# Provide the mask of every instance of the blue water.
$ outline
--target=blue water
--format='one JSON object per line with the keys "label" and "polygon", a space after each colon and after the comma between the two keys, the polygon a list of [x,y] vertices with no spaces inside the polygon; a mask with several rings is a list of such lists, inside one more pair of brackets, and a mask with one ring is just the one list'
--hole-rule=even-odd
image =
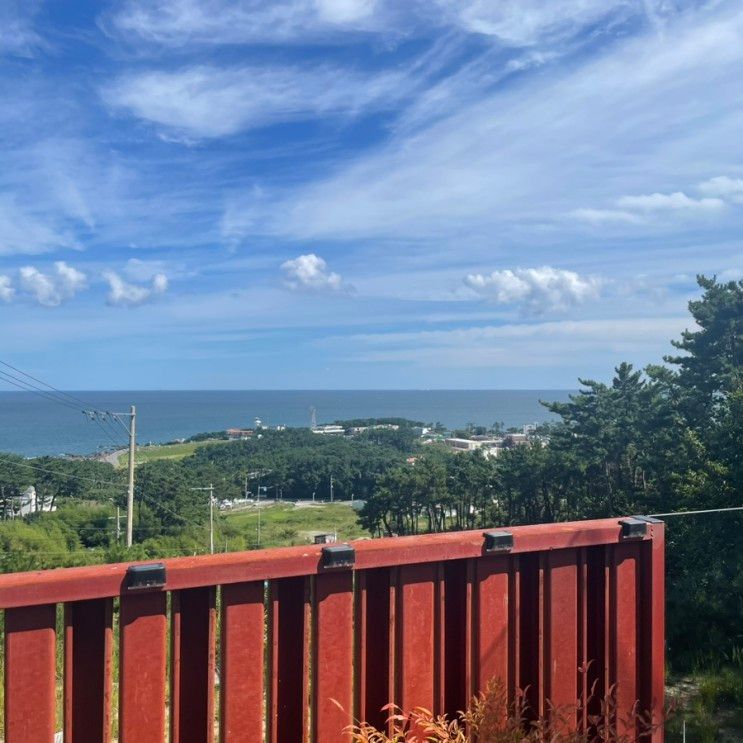
{"label": "blue water", "polygon": [[[502,422],[508,427],[549,420],[552,416],[539,404],[539,400],[567,400],[568,390],[483,390],[461,391],[429,390],[360,391],[183,391],[71,392],[92,408],[127,412],[131,403],[137,406],[138,443],[171,441],[201,432],[223,430],[229,427],[251,426],[257,416],[267,425],[309,426],[310,420],[309,407],[316,407],[318,424],[339,419],[396,416],[426,422],[439,421],[448,427],[459,427],[471,422],[478,426]],[[0,392],[0,450],[30,456],[71,453],[88,454],[124,441],[125,433],[120,427],[98,425],[88,421],[82,413],[32,393],[18,392]]]}

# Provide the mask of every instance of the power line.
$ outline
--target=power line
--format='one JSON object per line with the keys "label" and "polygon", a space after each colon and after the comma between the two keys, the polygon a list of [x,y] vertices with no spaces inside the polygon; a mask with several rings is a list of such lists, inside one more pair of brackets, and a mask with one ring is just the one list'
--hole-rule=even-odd
{"label": "power line", "polygon": [[738,506],[736,507],[729,507],[723,508],[688,511],[681,511],[657,514],[652,514],[651,517],[667,517],[676,516],[695,515],[736,511],[743,511],[743,506]]}
{"label": "power line", "polygon": [[2,371],[0,371],[0,379],[23,391],[30,392],[50,401],[55,402],[69,408],[78,411],[79,407],[68,402],[32,384],[25,381],[20,378]]}
{"label": "power line", "polygon": [[[116,421],[125,431],[128,437],[129,459],[128,466],[127,523],[126,546],[132,547],[133,507],[135,468],[136,436],[136,409],[134,405],[130,406],[130,413],[122,413],[105,410],[90,409],[84,401],[75,396],[60,390],[27,373],[20,370],[4,361],[0,361],[0,365],[12,370],[24,376],[20,377],[0,370],[0,378],[14,386],[29,392],[33,392],[47,399],[75,410],[80,410],[90,420],[94,422],[112,442],[118,449],[121,444],[104,426],[104,422],[114,429],[112,421]],[[30,379],[48,389],[43,389],[28,381]],[[128,418],[128,426],[123,422],[124,417]]]}
{"label": "power line", "polygon": [[114,445],[117,449],[121,448],[125,448],[126,444],[120,440],[116,439],[109,429],[105,427],[101,421],[97,418],[88,418],[95,423]]}
{"label": "power line", "polygon": [[[113,429],[112,418],[120,425],[128,436],[128,430],[119,418],[118,414],[107,411],[92,410],[88,403],[77,397],[61,390],[28,373],[21,370],[6,362],[0,360],[0,364],[16,372],[20,377],[5,371],[0,370],[0,378],[12,385],[25,391],[37,394],[46,399],[84,413],[88,419],[94,421],[108,438],[118,447],[122,445],[121,441],[117,440],[114,435],[107,431],[103,424],[107,424]],[[48,389],[41,388],[27,380],[31,380]],[[114,430],[114,434],[119,432]]]}
{"label": "power line", "polygon": [[0,455],[0,461],[4,461],[12,465],[37,470],[58,476],[90,482],[101,485],[108,485],[116,487],[127,487],[127,484],[103,480],[96,478],[88,477],[49,469],[35,465],[10,459],[6,456]]}
{"label": "power line", "polygon": [[138,491],[138,495],[142,498],[149,501],[152,504],[175,517],[184,523],[188,523],[187,519],[171,510],[153,498],[147,495],[142,491]]}
{"label": "power line", "polygon": [[75,403],[85,407],[88,405],[79,398],[66,392],[64,392],[29,374],[20,370],[4,361],[0,360],[0,364],[42,385]]}

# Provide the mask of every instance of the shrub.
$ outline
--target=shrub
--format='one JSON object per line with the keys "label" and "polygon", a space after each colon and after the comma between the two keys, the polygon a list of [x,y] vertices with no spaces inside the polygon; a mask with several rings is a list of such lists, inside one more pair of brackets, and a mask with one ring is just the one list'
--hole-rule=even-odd
{"label": "shrub", "polygon": [[[548,741],[552,743],[622,743],[636,740],[638,735],[647,735],[654,729],[647,716],[632,709],[624,716],[619,716],[615,704],[616,689],[612,689],[601,702],[599,714],[585,714],[585,730],[576,731],[574,720],[583,718],[584,706],[555,707],[548,704],[548,711],[543,717],[535,719],[528,707],[525,692],[519,692],[515,701],[509,704],[506,690],[503,682],[493,681],[485,690],[472,698],[467,709],[450,718],[446,715],[437,715],[423,708],[417,708],[406,714],[397,705],[388,705],[388,732],[382,731],[365,722],[354,724],[347,729],[354,743],[475,743],[534,743]],[[630,730],[631,734],[623,734],[620,730]]]}

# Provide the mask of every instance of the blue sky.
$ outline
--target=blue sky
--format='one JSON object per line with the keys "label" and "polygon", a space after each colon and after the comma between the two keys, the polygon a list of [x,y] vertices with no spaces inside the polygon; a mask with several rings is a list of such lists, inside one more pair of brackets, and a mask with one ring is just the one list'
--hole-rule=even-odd
{"label": "blue sky", "polygon": [[117,3],[4,1],[0,7],[0,341],[3,359],[68,389],[199,388],[574,388],[578,376],[606,379],[618,361],[656,362],[688,322],[686,307],[698,272],[736,279],[743,272],[743,6],[738,2],[693,3],[682,0],[457,0],[273,0],[132,0]]}

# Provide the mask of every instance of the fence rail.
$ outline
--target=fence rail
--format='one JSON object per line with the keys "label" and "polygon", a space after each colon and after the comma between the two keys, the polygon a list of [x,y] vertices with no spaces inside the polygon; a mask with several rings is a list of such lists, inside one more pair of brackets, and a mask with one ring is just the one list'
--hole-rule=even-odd
{"label": "fence rail", "polygon": [[[660,723],[664,696],[664,529],[655,519],[603,520],[507,528],[496,533],[476,531],[358,541],[341,550],[315,545],[163,561],[164,584],[144,589],[132,587],[131,564],[62,569],[0,576],[0,602],[5,624],[5,743],[51,743],[57,726],[55,673],[58,642],[64,649],[63,727],[66,741],[91,743],[112,741],[116,726],[121,743],[163,743],[168,732],[173,742],[328,743],[344,740],[343,729],[355,717],[383,725],[382,706],[393,700],[405,710],[420,706],[449,714],[465,707],[468,697],[496,677],[505,683],[511,695],[524,688],[534,715],[549,715],[550,706],[585,704],[573,722],[576,729],[586,725],[591,688],[597,700],[616,687],[616,710],[640,709]],[[57,632],[57,606],[64,606],[63,632]],[[651,740],[663,740],[660,727]]]}

